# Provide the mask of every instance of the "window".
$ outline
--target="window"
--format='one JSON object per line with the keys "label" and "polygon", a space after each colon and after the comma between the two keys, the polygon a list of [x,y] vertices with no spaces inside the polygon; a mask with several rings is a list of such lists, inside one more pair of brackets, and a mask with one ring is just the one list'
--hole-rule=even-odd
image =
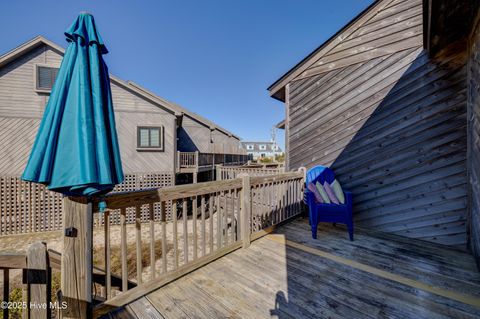
{"label": "window", "polygon": [[247,147],[247,150],[253,150],[254,148],[254,146],[252,145],[247,145],[246,149]]}
{"label": "window", "polygon": [[137,150],[147,150],[164,151],[164,139],[163,135],[164,131],[163,127],[150,127],[142,126],[137,128]]}
{"label": "window", "polygon": [[265,144],[261,144],[260,146],[259,144],[259,149],[262,150],[266,150],[266,145]]}
{"label": "window", "polygon": [[44,92],[50,92],[53,86],[58,73],[59,69],[55,67],[51,67],[47,66],[37,65],[36,68],[36,83],[35,88],[37,91]]}
{"label": "window", "polygon": [[273,144],[272,148],[275,152],[278,148],[278,146],[274,145]]}

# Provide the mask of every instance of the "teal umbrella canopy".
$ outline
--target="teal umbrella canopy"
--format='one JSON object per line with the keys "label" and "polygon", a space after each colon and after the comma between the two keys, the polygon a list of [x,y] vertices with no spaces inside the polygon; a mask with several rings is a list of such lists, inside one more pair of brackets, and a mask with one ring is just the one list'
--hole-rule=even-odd
{"label": "teal umbrella canopy", "polygon": [[37,134],[28,163],[22,176],[23,180],[45,184],[51,190],[71,196],[90,196],[103,194],[112,190],[115,185],[121,183],[124,179],[116,130],[108,69],[102,58],[108,51],[96,28],[93,16],[87,13],[81,13],[65,33],[68,45]]}

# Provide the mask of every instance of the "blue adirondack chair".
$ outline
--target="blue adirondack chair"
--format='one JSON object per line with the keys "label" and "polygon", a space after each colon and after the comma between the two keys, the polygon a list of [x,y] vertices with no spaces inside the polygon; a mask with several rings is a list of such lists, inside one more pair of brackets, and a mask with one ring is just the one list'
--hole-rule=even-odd
{"label": "blue adirondack chair", "polygon": [[[309,220],[311,227],[312,236],[315,240],[317,237],[317,227],[319,222],[323,222],[342,223],[346,225],[348,229],[350,240],[353,241],[353,226],[352,203],[352,193],[344,190],[345,199],[345,203],[339,205],[335,204],[317,203],[315,200],[314,194],[306,188],[304,196],[305,203],[309,208]],[[330,168],[322,166],[316,166],[310,169],[309,169],[306,175],[306,186],[310,183],[316,183],[318,180],[322,185],[326,180],[329,184],[333,182],[335,178],[335,174]]]}

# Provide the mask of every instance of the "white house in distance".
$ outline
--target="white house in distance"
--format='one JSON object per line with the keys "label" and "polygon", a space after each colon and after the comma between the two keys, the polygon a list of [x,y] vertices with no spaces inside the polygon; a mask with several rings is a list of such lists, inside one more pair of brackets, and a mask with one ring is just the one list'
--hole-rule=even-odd
{"label": "white house in distance", "polygon": [[239,144],[241,144],[241,148],[246,150],[247,154],[251,159],[256,160],[260,158],[273,158],[278,155],[281,155],[283,152],[276,142],[261,142],[243,141]]}

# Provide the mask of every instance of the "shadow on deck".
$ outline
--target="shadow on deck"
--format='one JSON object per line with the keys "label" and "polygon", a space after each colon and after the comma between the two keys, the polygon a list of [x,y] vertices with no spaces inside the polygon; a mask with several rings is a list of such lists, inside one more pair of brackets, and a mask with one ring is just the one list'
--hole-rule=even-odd
{"label": "shadow on deck", "polygon": [[349,242],[344,228],[321,224],[318,240],[311,239],[308,222],[301,218],[278,228],[276,232],[253,242],[249,248],[237,250],[155,291],[123,308],[109,314],[105,318],[312,318],[478,318],[480,314],[480,276],[471,255],[434,244],[387,234],[357,231],[355,242]]}

